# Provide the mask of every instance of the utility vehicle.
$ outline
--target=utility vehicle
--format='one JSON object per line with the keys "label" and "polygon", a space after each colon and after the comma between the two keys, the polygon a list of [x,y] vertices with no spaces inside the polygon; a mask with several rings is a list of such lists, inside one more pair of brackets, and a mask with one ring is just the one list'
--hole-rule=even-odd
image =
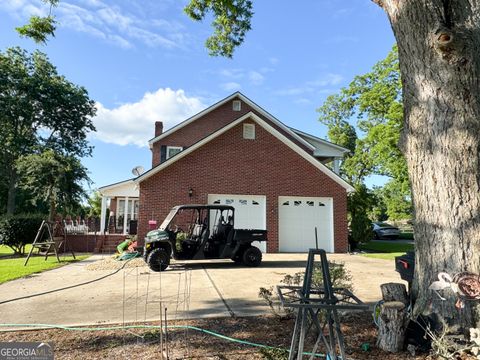
{"label": "utility vehicle", "polygon": [[267,241],[267,231],[252,229],[235,229],[234,225],[235,217],[235,208],[227,205],[180,205],[172,208],[170,212],[157,230],[150,231],[145,238],[144,259],[152,271],[163,271],[169,266],[171,257],[177,260],[217,259],[231,259],[237,263],[242,263],[248,266],[259,266],[262,260],[262,254],[258,247],[252,246],[253,241]]}

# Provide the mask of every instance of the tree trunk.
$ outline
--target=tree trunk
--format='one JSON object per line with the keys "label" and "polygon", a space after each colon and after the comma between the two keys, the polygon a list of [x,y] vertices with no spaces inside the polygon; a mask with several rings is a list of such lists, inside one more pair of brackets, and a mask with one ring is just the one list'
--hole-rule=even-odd
{"label": "tree trunk", "polygon": [[411,1],[389,0],[373,0],[387,11],[398,45],[403,86],[404,124],[400,145],[407,161],[410,177],[415,214],[416,266],[412,293],[415,300],[415,313],[425,312],[438,315],[451,325],[463,327],[480,326],[478,303],[469,302],[460,310],[455,307],[456,297],[449,289],[441,293],[447,301],[432,301],[436,296],[428,288],[440,272],[456,273],[463,271],[480,272],[480,58],[480,4],[478,0],[421,0]]}
{"label": "tree trunk", "polygon": [[389,302],[393,301],[402,302],[406,307],[409,303],[409,301],[405,285],[400,283],[386,283],[381,285],[382,297],[385,302]]}
{"label": "tree trunk", "polygon": [[17,176],[16,171],[12,164],[12,168],[11,167],[10,172],[8,182],[7,208],[6,210],[8,215],[11,215],[15,213],[16,207],[16,196]]}

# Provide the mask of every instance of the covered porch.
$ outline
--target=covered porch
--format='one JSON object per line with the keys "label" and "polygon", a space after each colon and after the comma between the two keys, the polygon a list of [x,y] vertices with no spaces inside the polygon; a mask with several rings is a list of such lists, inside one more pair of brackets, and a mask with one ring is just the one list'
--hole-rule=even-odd
{"label": "covered porch", "polygon": [[98,188],[102,199],[101,208],[101,217],[100,234],[131,234],[133,235],[137,233],[137,227],[139,203],[139,190],[135,183],[132,179]]}

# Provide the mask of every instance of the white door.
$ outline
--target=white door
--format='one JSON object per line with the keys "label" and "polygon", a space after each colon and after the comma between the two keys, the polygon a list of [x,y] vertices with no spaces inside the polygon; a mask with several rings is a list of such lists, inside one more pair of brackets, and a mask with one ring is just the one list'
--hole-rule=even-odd
{"label": "white door", "polygon": [[[235,229],[255,229],[266,230],[266,196],[258,195],[239,195],[217,194],[208,194],[208,204],[214,204],[229,205],[235,207],[235,214],[234,225]],[[262,252],[266,252],[266,241],[261,242],[253,242],[252,244],[258,247]]]}
{"label": "white door", "polygon": [[334,252],[333,223],[333,199],[320,197],[307,197],[279,196],[279,250],[282,252],[308,252],[309,248],[316,248],[315,233],[315,228],[317,228],[318,242],[319,249],[323,249],[328,252]]}

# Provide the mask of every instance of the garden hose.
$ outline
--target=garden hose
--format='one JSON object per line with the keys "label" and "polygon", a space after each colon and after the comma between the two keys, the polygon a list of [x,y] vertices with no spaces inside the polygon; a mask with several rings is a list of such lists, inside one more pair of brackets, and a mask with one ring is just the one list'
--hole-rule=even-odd
{"label": "garden hose", "polygon": [[44,292],[23,296],[2,301],[0,301],[0,305],[21,300],[35,297],[48,294],[65,290],[90,284],[104,279],[114,275],[120,271],[125,268],[129,261],[133,260],[135,258],[131,258],[127,260],[122,266],[116,270],[110,273],[94,279],[81,283],[68,286],[61,288],[50,290]]}
{"label": "garden hose", "polygon": [[[0,324],[0,327],[19,327],[59,329],[70,331],[103,331],[114,330],[137,329],[161,329],[161,326],[153,325],[130,325],[124,326],[102,327],[75,327],[47,324]],[[184,329],[193,330],[207,334],[228,341],[249,346],[267,349],[270,350],[275,350],[290,351],[288,349],[266,345],[238,339],[234,338],[208,330],[194,326],[186,325],[169,325],[165,328],[174,329]],[[329,355],[319,353],[315,353],[313,356],[323,358],[330,359]],[[303,355],[312,356],[311,352],[304,352]]]}

